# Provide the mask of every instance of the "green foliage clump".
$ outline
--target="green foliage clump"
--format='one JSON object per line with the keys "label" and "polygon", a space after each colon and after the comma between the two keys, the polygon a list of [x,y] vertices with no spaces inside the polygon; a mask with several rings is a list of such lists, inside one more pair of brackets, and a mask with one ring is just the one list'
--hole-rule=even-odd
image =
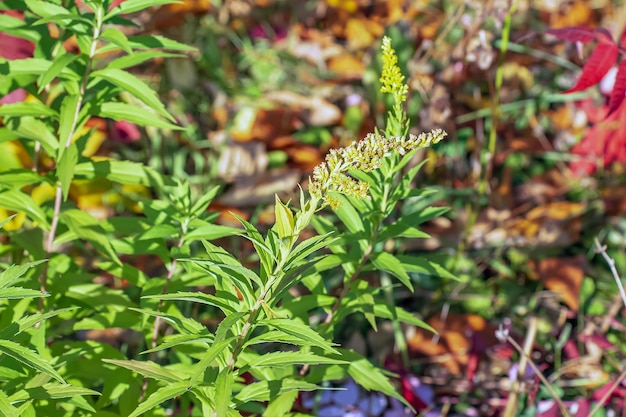
{"label": "green foliage clump", "polygon": [[[382,287],[371,286],[361,278],[366,271],[377,271],[394,277],[412,291],[412,273],[451,276],[430,260],[385,250],[404,239],[425,237],[418,225],[442,213],[443,209],[397,213],[401,201],[426,195],[411,185],[421,165],[408,167],[415,152],[444,138],[442,131],[412,136],[402,105],[408,93],[388,39],[383,40],[383,91],[392,93],[395,101],[384,136],[377,131],[354,145],[332,152],[312,176],[309,195],[301,190],[299,210],[276,199],[276,224],[264,235],[251,223],[239,218],[242,229],[213,224],[217,216],[206,211],[220,189],[212,186],[196,197],[187,183],[178,183],[139,163],[90,157],[85,150],[92,131],[84,127],[94,117],[128,121],[165,132],[180,129],[154,91],[128,69],[155,58],[175,56],[191,48],[161,36],[126,36],[119,25],[133,25],[124,15],[167,1],[128,0],[111,9],[109,1],[87,0],[82,3],[32,0],[16,0],[9,4],[24,11],[24,21],[3,14],[0,25],[8,33],[37,42],[34,58],[0,61],[1,74],[11,82],[5,93],[19,87],[27,89],[34,101],[0,106],[2,140],[16,140],[34,161],[49,160],[52,164],[0,172],[0,207],[25,213],[27,219],[19,230],[7,231],[2,253],[14,266],[3,265],[0,285],[0,411],[9,416],[114,416],[164,415],[164,408],[193,409],[194,415],[237,416],[245,412],[275,416],[289,414],[300,391],[322,390],[327,382],[350,377],[367,389],[377,390],[405,402],[384,373],[360,355],[334,343],[334,328],[349,315],[362,313],[374,329],[380,319],[429,327],[409,312],[386,301]],[[137,199],[141,214],[100,219],[78,209],[68,194],[76,180],[104,179],[112,183],[151,187],[163,196]],[[251,266],[212,241],[244,237],[254,245],[259,265]],[[127,339],[119,349],[80,334],[120,328],[136,335],[134,344]],[[138,270],[130,260],[143,256],[159,258],[164,267],[161,271]],[[36,203],[32,191],[43,184],[54,191],[50,200]],[[96,284],[94,277],[106,274],[128,286]],[[338,278],[343,288],[339,294],[329,292],[326,281]],[[209,329],[201,319],[207,315],[218,318],[218,325]],[[319,234],[302,240],[300,235],[311,224]],[[321,312],[325,319],[312,327],[310,318]],[[319,210],[330,204],[337,221]],[[67,40],[76,39],[78,50],[65,49]]]}

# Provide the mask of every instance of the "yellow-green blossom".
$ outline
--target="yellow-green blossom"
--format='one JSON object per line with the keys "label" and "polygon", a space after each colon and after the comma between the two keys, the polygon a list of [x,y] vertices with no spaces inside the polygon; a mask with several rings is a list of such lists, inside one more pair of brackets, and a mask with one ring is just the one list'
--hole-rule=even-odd
{"label": "yellow-green blossom", "polygon": [[391,46],[391,40],[389,37],[385,36],[382,41],[382,65],[383,63],[382,73],[380,79],[381,86],[380,91],[383,93],[393,93],[398,103],[406,101],[408,90],[408,85],[404,84],[404,78],[398,65],[398,59],[394,49]]}
{"label": "yellow-green blossom", "polygon": [[442,129],[437,129],[427,133],[422,133],[418,135],[411,134],[407,137],[402,136],[386,137],[376,134],[368,134],[365,139],[353,143],[347,147],[331,150],[323,163],[314,168],[309,188],[312,195],[323,199],[323,205],[328,205],[334,209],[338,207],[340,201],[328,193],[334,192],[360,199],[369,198],[369,185],[346,174],[352,169],[367,172],[373,171],[381,166],[384,157],[393,153],[397,152],[403,155],[417,148],[425,148],[437,143],[447,135]]}

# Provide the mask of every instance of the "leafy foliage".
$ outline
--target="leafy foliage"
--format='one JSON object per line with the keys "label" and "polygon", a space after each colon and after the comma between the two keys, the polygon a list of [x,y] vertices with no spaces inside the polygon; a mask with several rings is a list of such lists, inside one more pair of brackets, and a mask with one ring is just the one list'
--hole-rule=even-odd
{"label": "leafy foliage", "polygon": [[[31,95],[29,101],[1,105],[2,140],[20,144],[33,162],[31,168],[2,172],[0,206],[26,215],[19,228],[6,232],[7,244],[3,252],[19,265],[6,267],[0,277],[0,375],[0,407],[5,415],[162,415],[164,407],[190,407],[204,415],[229,416],[276,411],[285,414],[294,407],[298,392],[323,389],[328,381],[350,377],[365,388],[382,392],[410,406],[383,372],[358,353],[341,348],[334,342],[334,328],[349,315],[363,314],[374,329],[383,318],[429,328],[424,322],[398,306],[388,306],[380,289],[368,286],[362,274],[377,270],[395,277],[410,290],[415,262],[402,260],[384,246],[406,237],[424,237],[417,224],[438,213],[399,212],[399,204],[410,195],[419,166],[406,169],[417,151],[443,139],[443,131],[417,136],[408,134],[408,121],[402,105],[408,93],[388,38],[383,41],[385,67],[395,78],[387,85],[396,100],[385,136],[377,132],[371,136],[370,153],[349,157],[346,148],[330,155],[343,155],[341,166],[325,163],[342,174],[343,186],[337,186],[340,176],[329,176],[321,186],[301,195],[298,210],[276,198],[274,226],[265,232],[240,217],[241,229],[219,225],[208,209],[220,187],[207,187],[197,196],[187,182],[178,182],[142,164],[96,157],[87,149],[95,134],[89,123],[95,118],[131,122],[165,135],[181,129],[153,88],[128,69],[149,60],[187,53],[192,48],[158,35],[127,36],[121,27],[133,24],[125,16],[168,1],[129,0],[121,2],[91,0],[76,2],[16,0],[10,6],[24,12],[22,18],[0,18],[0,29],[37,44],[31,57],[0,61],[0,74],[11,84],[4,94],[23,87]],[[119,185],[153,187],[154,195],[136,198],[137,215],[101,218],[79,208],[69,195],[80,181],[103,181]],[[246,238],[256,250],[258,264],[251,264],[212,242],[226,237],[228,242]],[[84,334],[124,329],[130,336],[119,349]],[[138,270],[127,260],[144,256],[157,258],[161,262],[156,271]],[[326,274],[339,274],[344,287],[339,295],[331,294],[324,284]],[[342,226],[337,229],[321,210],[324,202],[331,201]],[[209,329],[191,309],[219,317],[217,324]],[[311,327],[310,311],[322,308],[326,321]],[[312,222],[320,235],[301,237]],[[50,197],[42,199],[34,192],[41,186],[50,191]],[[371,166],[354,170],[359,159],[370,158]],[[95,278],[109,276],[114,283],[105,286]],[[430,265],[435,276],[444,270],[435,263]],[[360,193],[349,192],[354,183],[362,184]]]}

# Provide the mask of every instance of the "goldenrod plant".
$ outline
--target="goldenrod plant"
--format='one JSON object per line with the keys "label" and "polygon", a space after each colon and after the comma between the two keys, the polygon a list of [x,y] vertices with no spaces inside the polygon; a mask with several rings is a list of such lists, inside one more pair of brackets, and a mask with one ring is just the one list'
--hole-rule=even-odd
{"label": "goldenrod plant", "polygon": [[[134,25],[124,16],[167,1],[128,0],[112,7],[110,0],[61,1],[17,0],[1,4],[23,11],[23,18],[0,14],[0,30],[37,43],[33,58],[0,61],[3,95],[21,87],[29,93],[28,101],[0,106],[2,142],[13,140],[33,162],[32,166],[0,172],[0,208],[20,213],[20,226],[4,231],[0,285],[0,414],[11,416],[170,416],[173,409],[188,410],[193,416],[290,415],[300,392],[327,389],[329,383],[349,377],[368,390],[376,390],[410,405],[398,394],[387,373],[361,355],[336,344],[335,329],[350,315],[359,314],[376,330],[380,319],[427,327],[417,316],[386,301],[384,294],[393,286],[371,285],[362,278],[364,273],[390,275],[412,291],[415,274],[451,277],[443,268],[427,259],[395,252],[399,240],[425,237],[418,225],[443,213],[442,208],[411,209],[412,204],[398,204],[425,195],[412,184],[420,165],[409,165],[416,153],[444,139],[442,130],[413,135],[402,105],[409,94],[388,37],[383,40],[381,91],[392,94],[394,101],[384,133],[376,131],[348,147],[331,151],[309,180],[308,191],[301,190],[298,207],[275,198],[275,224],[264,236],[252,223],[240,218],[242,229],[213,224],[218,214],[206,211],[220,189],[209,185],[197,197],[188,183],[167,177],[140,163],[95,157],[87,149],[95,131],[86,127],[91,117],[129,121],[165,135],[180,128],[151,87],[128,70],[151,59],[178,56],[193,49],[165,37],[148,35],[127,36],[119,25]],[[136,214],[99,219],[80,209],[69,196],[77,182],[94,180],[153,189],[136,199]],[[255,248],[259,264],[250,265],[214,242],[223,237],[249,240]],[[85,333],[122,329],[130,335],[119,347],[85,337]],[[128,261],[137,256],[159,258],[164,269],[139,270]],[[200,318],[203,313],[219,318],[217,326],[209,329]],[[303,232],[312,226],[319,234],[303,239]],[[115,284],[104,285],[95,278],[111,276]],[[339,293],[329,291],[331,281],[341,285]]]}

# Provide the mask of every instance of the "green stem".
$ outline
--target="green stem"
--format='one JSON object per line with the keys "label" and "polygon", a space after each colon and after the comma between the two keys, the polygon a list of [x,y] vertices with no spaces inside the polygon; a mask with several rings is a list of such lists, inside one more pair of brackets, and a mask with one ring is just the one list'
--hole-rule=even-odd
{"label": "green stem", "polygon": [[303,211],[299,212],[295,223],[294,235],[290,241],[289,247],[286,256],[281,257],[276,264],[274,271],[261,291],[249,313],[248,317],[242,328],[241,333],[238,338],[227,366],[231,372],[234,370],[237,359],[249,337],[249,335],[259,317],[264,302],[267,302],[266,298],[271,295],[274,285],[282,280],[284,274],[283,270],[284,264],[295,243],[296,243],[301,232],[308,226],[313,215],[317,209],[320,199],[316,196],[311,196],[310,200],[304,204]]}
{"label": "green stem", "polygon": [[[60,143],[64,143],[64,148],[67,149],[71,144],[72,139],[75,134],[80,112],[82,107],[83,101],[93,62],[103,23],[104,11],[101,6],[95,11],[96,23],[91,42],[90,49],[80,86],[78,99],[75,107],[71,125],[67,138],[59,138]],[[60,215],[61,205],[63,199],[62,184],[57,178],[55,196],[53,208],[53,215],[46,245],[46,257],[49,259],[52,252]],[[40,277],[40,290],[45,293],[47,284],[47,262]],[[42,312],[44,303],[44,296],[39,301],[38,311]]]}

